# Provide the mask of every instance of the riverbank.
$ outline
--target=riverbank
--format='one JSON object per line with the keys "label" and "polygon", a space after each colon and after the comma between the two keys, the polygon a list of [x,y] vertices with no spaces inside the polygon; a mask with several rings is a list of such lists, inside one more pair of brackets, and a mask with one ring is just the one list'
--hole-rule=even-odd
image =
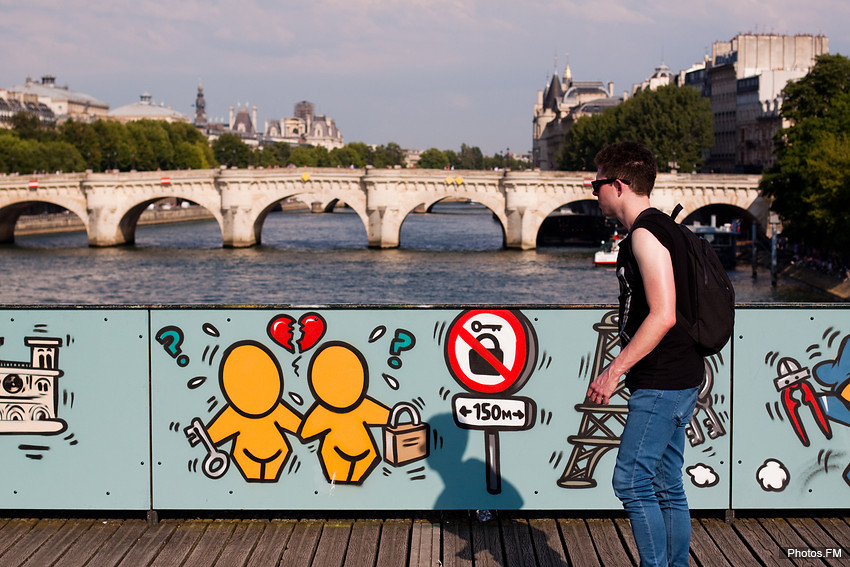
{"label": "riverbank", "polygon": [[[81,218],[69,213],[52,213],[37,215],[25,215],[20,217],[15,226],[15,235],[27,235],[48,234],[86,230]],[[139,220],[138,225],[152,225],[179,222],[190,222],[209,219],[213,218],[209,211],[201,207],[179,208],[168,209],[146,209],[142,214]]]}
{"label": "riverbank", "polygon": [[842,281],[835,277],[817,271],[817,270],[794,264],[789,264],[779,271],[779,275],[782,277],[790,278],[801,282],[823,291],[843,301],[850,301],[850,280],[846,279]]}

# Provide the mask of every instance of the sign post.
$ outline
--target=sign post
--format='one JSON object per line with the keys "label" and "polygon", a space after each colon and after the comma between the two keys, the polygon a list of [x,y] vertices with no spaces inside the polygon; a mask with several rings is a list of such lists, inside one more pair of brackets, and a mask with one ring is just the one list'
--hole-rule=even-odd
{"label": "sign post", "polygon": [[535,402],[530,398],[512,395],[525,384],[533,371],[537,360],[537,338],[532,325],[522,313],[512,310],[466,310],[454,320],[447,335],[445,357],[448,369],[457,382],[469,392],[476,395],[456,394],[452,400],[454,421],[460,428],[483,430],[485,437],[486,479],[488,493],[499,494],[501,490],[499,431],[530,429],[534,423],[536,412]]}

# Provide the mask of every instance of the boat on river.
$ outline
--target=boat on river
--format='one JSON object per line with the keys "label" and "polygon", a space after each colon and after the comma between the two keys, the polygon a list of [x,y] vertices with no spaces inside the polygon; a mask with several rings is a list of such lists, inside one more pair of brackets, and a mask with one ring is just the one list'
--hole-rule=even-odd
{"label": "boat on river", "polygon": [[593,261],[595,266],[611,266],[616,265],[621,239],[616,231],[615,232],[612,237],[612,238],[602,243],[602,247],[594,254],[594,259]]}

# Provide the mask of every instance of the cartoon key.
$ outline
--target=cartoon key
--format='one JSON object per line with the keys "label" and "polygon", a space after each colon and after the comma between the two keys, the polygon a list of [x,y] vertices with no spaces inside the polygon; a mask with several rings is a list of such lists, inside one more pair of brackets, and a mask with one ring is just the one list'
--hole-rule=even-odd
{"label": "cartoon key", "polygon": [[202,442],[208,453],[204,458],[202,467],[206,476],[213,479],[219,478],[225,474],[229,466],[229,454],[218,449],[214,446],[209,437],[201,420],[197,417],[192,420],[192,424],[184,428],[184,432],[192,448]]}

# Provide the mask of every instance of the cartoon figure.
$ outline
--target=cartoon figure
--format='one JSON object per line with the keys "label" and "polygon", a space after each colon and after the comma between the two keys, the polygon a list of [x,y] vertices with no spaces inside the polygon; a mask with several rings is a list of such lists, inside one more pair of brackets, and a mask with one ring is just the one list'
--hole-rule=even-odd
{"label": "cartoon figure", "polygon": [[213,479],[223,475],[227,467],[226,455],[214,447],[233,439],[231,457],[247,482],[276,482],[292,448],[283,432],[296,433],[301,425],[301,416],[283,401],[283,376],[278,362],[265,346],[253,341],[242,341],[234,344],[224,352],[219,372],[219,380],[222,392],[228,403],[206,426],[206,430],[196,421],[184,430],[193,446],[203,441],[209,453],[204,464],[205,474]]}
{"label": "cartoon figure", "polygon": [[368,368],[364,356],[352,346],[342,342],[332,341],[322,345],[313,356],[308,369],[309,386],[316,401],[304,417],[299,434],[305,442],[321,437],[319,455],[324,474],[329,483],[361,484],[381,459],[377,445],[369,430],[368,426],[385,426],[391,413],[388,407],[366,396],[368,385]]}
{"label": "cartoon figure", "polygon": [[822,385],[830,388],[829,392],[819,394],[820,401],[829,419],[850,427],[850,349],[844,351],[850,340],[850,334],[841,341],[836,359],[818,363],[813,370],[815,380]]}

